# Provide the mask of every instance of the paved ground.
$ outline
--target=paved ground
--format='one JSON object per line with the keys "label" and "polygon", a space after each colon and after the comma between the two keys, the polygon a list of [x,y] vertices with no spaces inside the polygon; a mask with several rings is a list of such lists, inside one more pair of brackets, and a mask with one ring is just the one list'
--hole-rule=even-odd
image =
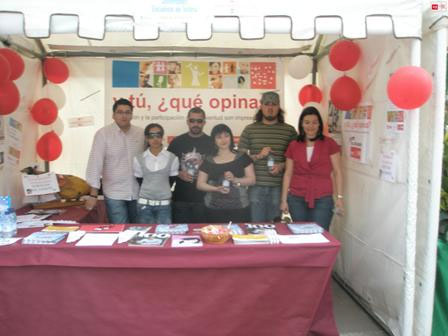
{"label": "paved ground", "polygon": [[332,283],[333,295],[334,313],[337,325],[341,336],[387,336],[388,334],[357,304],[334,279]]}

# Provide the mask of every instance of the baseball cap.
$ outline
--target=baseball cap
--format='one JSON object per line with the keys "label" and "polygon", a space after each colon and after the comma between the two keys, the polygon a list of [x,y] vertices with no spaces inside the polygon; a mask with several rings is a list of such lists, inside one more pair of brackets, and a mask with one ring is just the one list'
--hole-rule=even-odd
{"label": "baseball cap", "polygon": [[262,95],[261,100],[261,104],[265,104],[263,105],[270,104],[278,105],[280,104],[280,100],[279,96],[276,92],[270,91],[268,92],[264,92]]}

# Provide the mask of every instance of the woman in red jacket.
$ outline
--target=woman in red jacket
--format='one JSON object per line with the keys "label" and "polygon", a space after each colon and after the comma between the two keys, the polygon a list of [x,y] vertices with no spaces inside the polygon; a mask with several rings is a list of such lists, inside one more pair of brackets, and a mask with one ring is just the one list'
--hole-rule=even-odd
{"label": "woman in red jacket", "polygon": [[[290,143],[285,153],[286,161],[281,200],[281,210],[285,212],[289,211],[293,221],[310,221],[315,222],[328,231],[331,222],[334,206],[340,213],[344,209],[342,188],[343,184],[341,168],[340,147],[334,140],[323,135],[323,122],[318,110],[314,107],[308,107],[303,110],[299,120],[299,133],[297,140]],[[334,179],[335,190],[333,190],[332,174]],[[335,197],[333,201],[333,193]]]}

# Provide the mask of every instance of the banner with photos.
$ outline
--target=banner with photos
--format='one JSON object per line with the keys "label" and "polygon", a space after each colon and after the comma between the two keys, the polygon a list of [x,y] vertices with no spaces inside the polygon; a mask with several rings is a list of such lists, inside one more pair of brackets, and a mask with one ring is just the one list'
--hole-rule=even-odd
{"label": "banner with photos", "polygon": [[133,124],[143,127],[150,123],[159,123],[165,128],[165,132],[168,142],[174,136],[184,133],[187,129],[185,121],[188,110],[193,107],[201,107],[206,112],[207,120],[205,130],[208,134],[212,127],[219,123],[224,123],[230,126],[235,136],[239,136],[245,126],[253,121],[254,116],[259,107],[259,101],[263,92],[268,91],[276,91],[282,98],[283,84],[283,71],[279,59],[199,59],[195,58],[169,59],[150,59],[140,60],[109,60],[106,75],[106,124],[111,122],[113,102],[120,98],[127,98],[134,104]]}

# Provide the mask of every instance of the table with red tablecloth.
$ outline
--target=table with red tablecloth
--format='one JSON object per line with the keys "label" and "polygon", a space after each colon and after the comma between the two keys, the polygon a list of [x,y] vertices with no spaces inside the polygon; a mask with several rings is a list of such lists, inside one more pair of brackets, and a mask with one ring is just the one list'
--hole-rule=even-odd
{"label": "table with red tablecloth", "polygon": [[[222,245],[205,244],[201,247],[172,248],[169,240],[164,247],[136,247],[116,243],[111,247],[80,247],[62,242],[55,245],[24,245],[20,243],[0,247],[0,335],[26,336],[31,335],[90,335],[99,336],[106,335],[203,336],[226,335],[237,336],[338,335],[332,310],[331,273],[340,245],[330,234],[324,233],[330,243],[291,245],[235,245],[230,242]],[[19,230],[19,236],[25,236],[36,229]],[[277,231],[287,233],[287,228],[279,224]]]}
{"label": "table with red tablecloth", "polygon": [[[108,221],[106,213],[105,204],[104,200],[99,200],[95,208],[88,210],[83,206],[71,206],[57,209],[62,211],[62,213],[53,215],[46,219],[50,220],[71,220],[76,221],[79,223],[107,223]],[[30,205],[27,205],[17,210],[17,215],[24,215],[29,211],[33,209]]]}

